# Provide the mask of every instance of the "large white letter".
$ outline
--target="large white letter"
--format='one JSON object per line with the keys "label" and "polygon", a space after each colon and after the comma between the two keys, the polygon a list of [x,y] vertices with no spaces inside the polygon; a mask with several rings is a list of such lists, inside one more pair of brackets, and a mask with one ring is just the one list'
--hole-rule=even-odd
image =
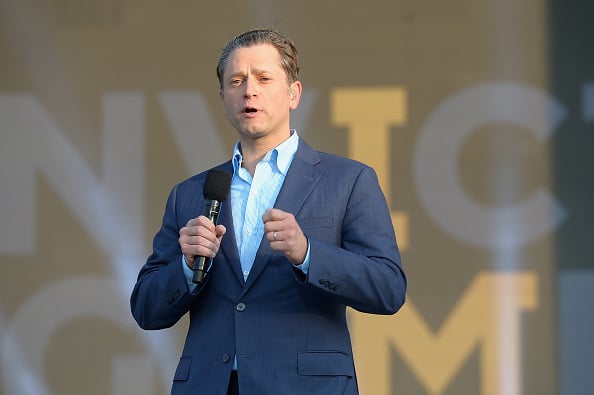
{"label": "large white letter", "polygon": [[136,254],[143,245],[144,160],[144,103],[141,94],[136,93],[107,94],[104,100],[104,135],[102,176],[98,176],[70,143],[35,97],[31,95],[0,95],[0,117],[2,121],[0,139],[0,216],[5,219],[0,222],[0,254],[22,254],[33,253],[35,246],[35,209],[36,203],[35,172],[39,171],[94,238],[103,250],[120,256]]}
{"label": "large white letter", "polygon": [[440,228],[449,235],[468,243],[494,249],[512,249],[551,232],[564,218],[564,209],[546,190],[537,190],[531,198],[517,204],[501,208],[488,208],[480,205],[466,193],[458,176],[457,161],[465,140],[480,127],[492,123],[512,123],[529,130],[538,139],[547,140],[565,115],[562,106],[553,98],[538,90],[522,84],[501,82],[475,85],[449,98],[435,110],[421,129],[414,157],[414,176],[420,199],[428,214]]}

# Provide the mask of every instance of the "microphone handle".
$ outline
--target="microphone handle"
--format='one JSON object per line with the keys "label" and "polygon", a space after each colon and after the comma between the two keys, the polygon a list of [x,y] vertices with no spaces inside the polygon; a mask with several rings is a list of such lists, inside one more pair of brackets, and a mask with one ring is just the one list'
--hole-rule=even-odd
{"label": "microphone handle", "polygon": [[[192,281],[195,284],[199,284],[203,282],[204,278],[212,260],[212,259],[201,256],[195,258],[193,266],[194,271]],[[207,200],[206,206],[207,210],[206,214],[212,223],[213,222],[216,226],[219,211],[220,207],[220,202],[216,200]]]}
{"label": "microphone handle", "polygon": [[196,257],[193,267],[194,272],[193,274],[192,281],[194,284],[198,284],[202,283],[205,277],[206,270],[211,260],[202,256],[198,256],[200,257]]}

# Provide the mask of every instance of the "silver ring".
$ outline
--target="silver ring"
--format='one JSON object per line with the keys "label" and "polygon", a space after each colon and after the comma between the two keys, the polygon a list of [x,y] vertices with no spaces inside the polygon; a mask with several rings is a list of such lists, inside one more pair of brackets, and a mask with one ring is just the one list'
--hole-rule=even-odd
{"label": "silver ring", "polygon": [[276,241],[277,241],[277,232],[275,232],[277,231],[273,232],[273,240]]}

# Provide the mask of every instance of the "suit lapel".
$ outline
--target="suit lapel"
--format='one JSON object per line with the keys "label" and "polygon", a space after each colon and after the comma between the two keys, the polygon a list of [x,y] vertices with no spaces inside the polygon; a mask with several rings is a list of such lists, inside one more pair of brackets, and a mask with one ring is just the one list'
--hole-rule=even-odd
{"label": "suit lapel", "polygon": [[[225,225],[227,230],[221,242],[220,251],[224,256],[223,261],[230,266],[231,270],[240,284],[244,285],[243,273],[242,275],[238,249],[236,240],[232,215],[232,204],[229,193],[228,197],[222,204],[218,219],[218,223]],[[227,161],[223,165],[216,167],[233,175],[233,166],[231,161]]]}
{"label": "suit lapel", "polygon": [[223,253],[225,263],[229,265],[232,271],[241,285],[245,283],[241,270],[240,259],[236,241],[233,221],[232,216],[232,208],[230,199],[223,202],[219,216],[219,223],[224,224],[227,229],[226,233],[222,239],[219,251]]}

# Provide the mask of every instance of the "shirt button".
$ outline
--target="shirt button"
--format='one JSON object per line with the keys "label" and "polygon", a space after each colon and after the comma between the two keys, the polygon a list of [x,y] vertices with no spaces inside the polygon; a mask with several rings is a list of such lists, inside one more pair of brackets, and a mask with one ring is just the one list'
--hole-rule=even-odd
{"label": "shirt button", "polygon": [[250,227],[249,226],[246,230],[247,233],[250,234],[252,233],[252,228]]}
{"label": "shirt button", "polygon": [[249,275],[249,271],[247,270],[243,272],[243,275],[247,277]]}
{"label": "shirt button", "polygon": [[236,310],[240,312],[242,312],[246,309],[246,305],[242,302],[241,302],[236,305]]}
{"label": "shirt button", "polygon": [[222,359],[224,363],[228,363],[229,362],[231,358],[229,354],[224,354]]}

